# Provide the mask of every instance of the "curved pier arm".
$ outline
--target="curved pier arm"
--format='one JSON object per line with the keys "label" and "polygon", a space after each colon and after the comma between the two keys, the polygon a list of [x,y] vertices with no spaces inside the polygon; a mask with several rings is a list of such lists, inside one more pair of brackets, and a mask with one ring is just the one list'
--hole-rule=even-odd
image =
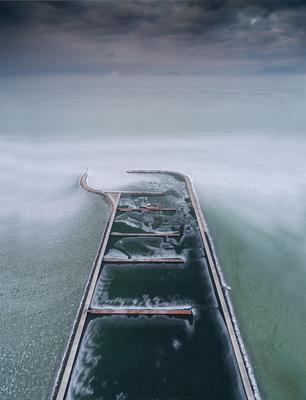
{"label": "curved pier arm", "polygon": [[221,269],[219,265],[213,248],[205,219],[197,196],[194,190],[193,184],[189,176],[180,172],[168,170],[127,170],[126,173],[141,174],[166,174],[174,177],[178,177],[185,182],[198,222],[204,246],[207,256],[213,282],[216,289],[219,300],[221,310],[223,314],[237,362],[247,399],[248,400],[259,400],[261,399],[254,375],[253,370],[247,355],[237,322],[229,295],[226,290],[226,286]]}
{"label": "curved pier arm", "polygon": [[80,187],[81,187],[86,191],[100,196],[108,203],[112,210],[114,206],[115,208],[115,202],[114,197],[113,195],[109,193],[105,193],[105,192],[89,186],[88,181],[89,172],[87,169],[81,176],[79,181]]}
{"label": "curved pier arm", "polygon": [[107,222],[102,234],[101,240],[85,289],[73,326],[64,355],[63,359],[58,372],[55,385],[51,396],[51,400],[64,400],[66,389],[68,384],[82,334],[94,290],[98,277],[99,271],[99,267],[102,261],[106,249],[107,239],[109,237],[112,225],[121,194],[107,194],[100,190],[90,187],[87,181],[89,172],[87,171],[81,175],[79,183],[82,188],[86,191],[101,196],[105,202],[106,201],[109,206],[109,213]]}

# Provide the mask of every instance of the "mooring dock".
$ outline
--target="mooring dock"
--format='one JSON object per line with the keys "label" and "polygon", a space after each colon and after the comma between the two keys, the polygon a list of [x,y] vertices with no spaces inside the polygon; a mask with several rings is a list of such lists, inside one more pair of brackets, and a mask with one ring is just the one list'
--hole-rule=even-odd
{"label": "mooring dock", "polygon": [[98,309],[90,309],[87,311],[91,314],[106,315],[164,315],[192,315],[192,308],[178,308],[174,309],[170,308],[159,308],[153,307],[155,308],[112,308],[106,309],[108,308]]}
{"label": "mooring dock", "polygon": [[[158,176],[168,176],[178,185],[174,192],[173,185],[169,196],[166,183],[161,184],[161,190],[140,190],[103,192],[90,187],[87,182],[87,172],[81,177],[80,184],[85,190],[101,196],[110,205],[110,213],[92,271],[90,275],[53,393],[53,400],[92,399],[148,400],[157,399],[195,400],[206,398],[256,400],[256,387],[240,340],[235,329],[228,298],[225,294],[218,268],[215,260],[201,209],[189,178],[177,173],[158,171],[128,171],[139,174],[149,173]],[[151,196],[157,203],[151,204]]]}

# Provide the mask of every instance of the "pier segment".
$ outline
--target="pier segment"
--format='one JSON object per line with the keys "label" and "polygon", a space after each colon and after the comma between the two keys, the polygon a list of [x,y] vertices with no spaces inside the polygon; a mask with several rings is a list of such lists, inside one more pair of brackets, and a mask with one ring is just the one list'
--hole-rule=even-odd
{"label": "pier segment", "polygon": [[172,208],[168,207],[169,208],[163,207],[157,207],[148,206],[144,207],[118,207],[118,211],[121,212],[176,212],[177,210],[176,208]]}
{"label": "pier segment", "polygon": [[147,308],[121,308],[118,307],[114,308],[108,308],[90,309],[87,311],[91,314],[100,315],[193,315],[192,308]]}
{"label": "pier segment", "polygon": [[108,220],[105,228],[102,234],[102,238],[92,270],[86,286],[84,294],[67,348],[64,357],[62,365],[58,375],[57,381],[55,385],[51,399],[64,400],[68,384],[81,339],[91,301],[99,274],[101,265],[105,252],[120,198],[120,194],[114,194],[107,196],[101,191],[93,189],[87,184],[87,180],[88,174],[86,173],[81,176],[80,185],[86,191],[102,196],[107,203],[109,204],[110,208]]}
{"label": "pier segment", "polygon": [[158,257],[154,258],[150,257],[144,257],[122,258],[105,256],[103,259],[104,262],[110,263],[121,264],[119,263],[126,264],[135,264],[152,263],[156,264],[165,263],[169,264],[174,263],[184,263],[184,259],[180,257],[174,257],[170,258],[164,257]]}
{"label": "pier segment", "polygon": [[111,236],[120,237],[167,237],[179,237],[180,235],[180,233],[176,231],[164,232],[159,232],[153,231],[155,232],[135,233],[117,232],[113,232],[112,231]]}

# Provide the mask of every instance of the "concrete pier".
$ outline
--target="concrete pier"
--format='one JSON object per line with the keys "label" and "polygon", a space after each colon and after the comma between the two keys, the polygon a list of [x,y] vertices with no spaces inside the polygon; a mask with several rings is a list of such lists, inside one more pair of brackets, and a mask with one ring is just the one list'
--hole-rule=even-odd
{"label": "concrete pier", "polygon": [[115,257],[111,257],[105,256],[103,259],[104,262],[109,263],[113,263],[120,264],[120,263],[124,264],[149,263],[184,263],[184,259],[180,257],[171,257],[173,258],[159,257],[153,258],[149,257],[119,258]]}
{"label": "concrete pier", "polygon": [[99,309],[89,309],[89,314],[104,315],[193,315],[192,308],[103,308]]}
{"label": "concrete pier", "polygon": [[160,232],[140,233],[131,233],[117,232],[113,232],[112,231],[111,236],[118,237],[178,237],[180,236],[179,232],[175,231],[170,231],[172,232]]}
{"label": "concrete pier", "polygon": [[105,194],[109,195],[120,194],[120,195],[144,197],[158,196],[162,196],[166,193],[165,192],[153,191],[113,191],[109,192],[105,192]]}
{"label": "concrete pier", "polygon": [[118,211],[121,212],[175,212],[176,210],[176,208],[157,207],[147,206],[149,207],[138,207],[140,208],[133,207],[118,207]]}
{"label": "concrete pier", "polygon": [[[144,315],[183,316],[194,316],[195,309],[193,305],[181,308],[173,306],[169,307],[91,307],[91,303],[100,272],[106,263],[122,265],[122,269],[127,264],[182,264],[187,261],[182,257],[132,257],[128,258],[114,257],[107,255],[110,237],[135,237],[140,239],[148,237],[170,237],[180,237],[180,233],[176,231],[160,232],[155,231],[135,233],[113,231],[113,224],[117,213],[138,211],[143,212],[160,211],[176,211],[175,207],[148,206],[135,208],[119,206],[121,196],[137,196],[141,197],[162,196],[167,192],[133,191],[121,191],[104,192],[90,187],[87,182],[88,172],[80,178],[80,186],[85,190],[103,197],[109,205],[110,209],[108,221],[102,236],[101,243],[86,288],[63,361],[53,393],[52,400],[65,400],[69,383],[86,324],[89,317],[96,314],[97,318],[109,315],[130,315],[139,316]],[[152,173],[157,174],[164,173],[178,177],[185,182],[187,190],[199,229],[206,254],[208,267],[219,306],[223,316],[238,367],[245,394],[246,400],[257,400],[250,376],[250,369],[241,340],[237,336],[229,302],[223,292],[220,274],[216,265],[205,222],[199,203],[190,180],[187,176],[169,171],[150,171],[136,170],[128,173]]]}

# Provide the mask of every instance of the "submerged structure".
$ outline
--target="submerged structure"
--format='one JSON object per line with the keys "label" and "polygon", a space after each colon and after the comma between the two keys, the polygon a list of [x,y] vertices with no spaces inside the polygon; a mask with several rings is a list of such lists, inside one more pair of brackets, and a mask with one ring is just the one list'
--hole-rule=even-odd
{"label": "submerged structure", "polygon": [[104,192],[88,187],[86,172],[79,183],[86,190],[102,196],[110,204],[110,212],[101,243],[83,298],[70,340],[54,390],[53,400],[85,400],[89,399],[118,400],[143,400],[258,399],[257,391],[232,312],[231,304],[212,250],[203,215],[189,178],[177,173],[158,171],[129,171],[140,174],[148,173],[163,177],[163,184],[152,186],[154,190],[134,190],[115,192]]}

